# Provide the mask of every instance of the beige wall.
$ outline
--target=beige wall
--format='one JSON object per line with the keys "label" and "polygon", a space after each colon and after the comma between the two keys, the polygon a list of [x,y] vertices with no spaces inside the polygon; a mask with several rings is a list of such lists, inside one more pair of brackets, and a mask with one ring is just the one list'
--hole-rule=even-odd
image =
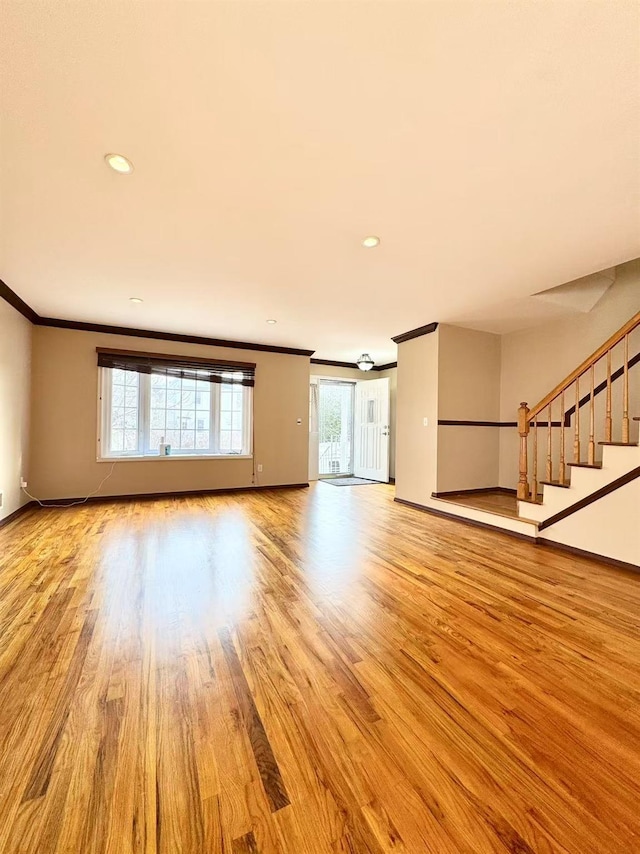
{"label": "beige wall", "polygon": [[0,298],[0,491],[3,495],[0,511],[0,520],[5,518],[30,500],[20,490],[20,477],[28,479],[29,417],[30,389],[31,339],[32,333],[31,324],[7,303]]}
{"label": "beige wall", "polygon": [[[502,421],[516,421],[519,401],[527,401],[532,407],[640,309],[640,259],[618,266],[615,282],[596,306],[589,312],[502,336],[500,415]],[[517,484],[518,440],[516,429],[502,428],[500,435],[500,486],[513,487]],[[630,387],[633,414],[640,412],[640,364],[633,369]],[[631,337],[629,350],[630,356],[640,351],[640,328]],[[614,386],[614,407],[617,402],[621,388],[619,380]],[[604,377],[604,362],[595,380],[596,384]],[[602,409],[604,395],[599,395],[598,406]],[[598,424],[602,421],[602,411],[598,416]],[[583,409],[583,419],[586,427],[586,415]]]}
{"label": "beige wall", "polygon": [[379,372],[363,372],[356,368],[350,368],[334,365],[326,365],[310,363],[310,376],[330,377],[340,379],[345,379],[359,381],[370,378],[372,374],[374,378],[380,375]]}
{"label": "beige wall", "polygon": [[[308,395],[309,359],[305,357],[168,342],[155,342],[142,338],[36,327],[33,331],[32,458],[31,493],[40,498],[83,497],[94,491],[109,471],[111,464],[96,460],[98,370],[96,363],[96,346],[176,354],[199,355],[253,362],[257,364],[254,397],[255,463],[263,465],[263,472],[256,475],[257,483],[263,485],[306,483],[308,479]],[[253,460],[178,459],[168,458],[117,462],[112,476],[101,490],[101,494],[112,495],[212,489],[252,485]]]}
{"label": "beige wall", "polygon": [[[437,476],[438,412],[438,371],[439,329],[435,332],[403,343],[398,348],[396,427],[396,494],[398,498],[420,504],[428,504],[436,487]],[[426,428],[423,423],[425,416],[429,420]]]}
{"label": "beige wall", "polygon": [[395,478],[396,444],[396,405],[397,383],[397,368],[391,368],[385,371],[377,371],[363,372],[358,369],[345,368],[340,366],[320,365],[311,363],[310,370],[310,376],[331,377],[360,381],[382,378],[389,378],[390,402],[390,439],[389,472],[391,478]]}
{"label": "beige wall", "polygon": [[[438,418],[442,420],[499,421],[501,352],[499,335],[443,324],[439,326],[438,392]],[[437,492],[498,486],[500,427],[444,425],[438,427]]]}

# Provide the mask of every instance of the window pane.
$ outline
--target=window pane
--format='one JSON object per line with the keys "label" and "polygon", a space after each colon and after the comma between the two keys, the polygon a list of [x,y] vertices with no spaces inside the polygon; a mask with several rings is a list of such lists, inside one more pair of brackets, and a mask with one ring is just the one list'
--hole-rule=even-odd
{"label": "window pane", "polygon": [[165,409],[155,408],[152,405],[151,412],[151,428],[160,430],[165,429],[165,420],[166,416]]}
{"label": "window pane", "polygon": [[151,376],[151,388],[154,389],[158,388],[159,389],[166,389],[166,376],[153,374]]}
{"label": "window pane", "polygon": [[151,393],[151,407],[155,407],[165,409],[167,404],[167,392],[163,389],[152,388]]}
{"label": "window pane", "polygon": [[232,414],[229,412],[222,412],[220,418],[220,426],[223,431],[227,430],[231,430],[232,426]]}
{"label": "window pane", "polygon": [[183,430],[181,433],[181,449],[195,449],[195,432],[190,430],[188,431]]}
{"label": "window pane", "polygon": [[196,434],[196,448],[203,450],[208,450],[210,445],[210,436],[209,431],[202,430],[198,430]]}
{"label": "window pane", "polygon": [[242,408],[243,399],[242,401],[242,393],[235,393],[233,396],[233,411],[240,411]]}
{"label": "window pane", "polygon": [[123,411],[125,412],[124,419],[125,428],[137,430],[138,424],[138,412],[137,408],[128,408]]}
{"label": "window pane", "polygon": [[181,377],[176,377],[168,376],[167,379],[167,385],[168,389],[181,389]]}
{"label": "window pane", "polygon": [[210,394],[207,390],[207,392],[196,392],[196,408],[201,411],[209,411],[211,404],[210,398]]}
{"label": "window pane", "polygon": [[183,411],[181,421],[181,430],[191,430],[195,428],[195,412],[191,411]]}
{"label": "window pane", "polygon": [[175,430],[180,428],[180,413],[178,410],[174,410],[168,409],[166,412],[166,421],[167,429]]}
{"label": "window pane", "polygon": [[156,430],[152,429],[150,432],[150,450],[154,452],[159,450],[159,445],[164,435],[165,437],[165,442],[167,441],[164,430]]}
{"label": "window pane", "polygon": [[137,450],[138,444],[138,433],[137,429],[133,430],[128,429],[124,431],[124,449],[127,451],[133,451]]}
{"label": "window pane", "polygon": [[111,441],[110,452],[113,453],[124,450],[124,434],[122,430],[112,430],[111,435]]}
{"label": "window pane", "polygon": [[113,407],[111,415],[111,423],[112,429],[119,429],[124,427],[124,419],[125,411],[123,407]]}
{"label": "window pane", "polygon": [[167,408],[172,409],[180,408],[181,400],[181,393],[179,389],[177,390],[169,390],[167,393]]}
{"label": "window pane", "polygon": [[119,407],[124,405],[125,397],[125,390],[123,386],[114,386],[112,396],[112,406]]}
{"label": "window pane", "polygon": [[[181,399],[182,407],[188,409],[195,409],[195,391],[192,389],[184,389],[183,387]],[[184,382],[187,383],[186,379]]]}
{"label": "window pane", "polygon": [[164,441],[172,446],[172,452],[179,449],[180,443],[180,430],[168,430]]}
{"label": "window pane", "polygon": [[242,451],[242,431],[233,431],[232,436],[232,450],[237,451]]}
{"label": "window pane", "polygon": [[113,384],[120,384],[124,385],[125,377],[125,372],[119,369],[112,369],[112,380]]}
{"label": "window pane", "polygon": [[231,445],[231,433],[227,431],[222,431],[220,437],[220,450],[229,452]]}
{"label": "window pane", "polygon": [[139,376],[137,372],[125,371],[125,380],[124,385],[130,387],[137,387],[138,385]]}
{"label": "window pane", "polygon": [[209,430],[210,424],[210,412],[197,412],[196,415],[196,429],[201,430]]}

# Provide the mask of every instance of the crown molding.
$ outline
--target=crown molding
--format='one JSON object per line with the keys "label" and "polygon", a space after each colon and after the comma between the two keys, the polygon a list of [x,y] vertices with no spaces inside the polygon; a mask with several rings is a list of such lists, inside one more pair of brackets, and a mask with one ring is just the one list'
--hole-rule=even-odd
{"label": "crown molding", "polygon": [[[353,363],[333,360],[319,359],[310,358],[311,364],[323,365],[335,367],[341,367],[350,369],[359,370],[357,363]],[[397,366],[397,362],[393,362],[378,366],[374,365],[370,370],[378,372],[398,367]]]}
{"label": "crown molding", "polygon": [[33,324],[37,324],[39,319],[38,314],[13,291],[5,282],[0,279],[0,298],[4,299],[11,306]]}
{"label": "crown molding", "polygon": [[435,331],[438,326],[438,322],[433,322],[401,334],[392,338],[393,343],[399,344],[409,340],[429,334]]}
{"label": "crown molding", "polygon": [[0,280],[0,297],[8,303],[34,325],[80,331],[122,335],[126,336],[230,348],[308,357],[312,356],[315,351],[249,342],[212,338],[207,337],[93,323],[67,320],[55,318],[42,317],[18,296],[4,281]]}

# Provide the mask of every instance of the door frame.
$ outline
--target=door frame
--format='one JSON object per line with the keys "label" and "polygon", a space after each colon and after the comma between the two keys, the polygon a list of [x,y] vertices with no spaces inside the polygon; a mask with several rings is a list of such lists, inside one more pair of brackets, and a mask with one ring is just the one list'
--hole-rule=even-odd
{"label": "door frame", "polygon": [[[352,403],[353,414],[355,417],[355,388],[358,380],[349,378],[315,374],[310,376],[310,385],[314,384],[318,385],[318,423],[320,420],[320,382],[326,382],[351,386],[353,398]],[[309,432],[310,440],[309,448],[310,458],[312,453],[317,454],[317,461],[313,471],[317,473],[317,477],[309,479],[322,480],[353,476],[353,472],[349,473],[321,474],[320,469],[319,457],[320,451],[319,432],[315,434]],[[353,470],[355,458],[354,453],[355,426],[355,418],[353,416],[351,426],[351,467]],[[319,437],[314,443],[314,435]]]}

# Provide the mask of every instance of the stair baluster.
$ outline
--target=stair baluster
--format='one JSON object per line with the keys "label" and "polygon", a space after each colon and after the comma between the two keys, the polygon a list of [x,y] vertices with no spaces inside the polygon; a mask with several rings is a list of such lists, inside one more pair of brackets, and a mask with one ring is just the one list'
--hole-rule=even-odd
{"label": "stair baluster", "polygon": [[622,442],[629,442],[630,431],[629,412],[629,387],[628,364],[629,360],[628,355],[628,332],[624,337],[623,388],[623,407],[622,430]]}
{"label": "stair baluster", "polygon": [[607,352],[607,378],[606,401],[605,435],[605,441],[612,442],[612,398],[611,375],[611,348]]}
{"label": "stair baluster", "polygon": [[532,497],[535,502],[537,500],[538,492],[538,422],[536,417],[534,422],[533,441],[533,484]]}
{"label": "stair baluster", "polygon": [[590,395],[589,434],[588,457],[589,466],[595,464],[595,420],[594,397],[594,366],[592,363],[590,373]]}
{"label": "stair baluster", "polygon": [[546,480],[551,482],[553,473],[552,458],[552,426],[551,428],[552,420],[552,405],[550,401],[548,406],[547,417],[547,448],[546,471]]}
{"label": "stair baluster", "polygon": [[579,377],[576,377],[575,384],[575,412],[574,435],[574,462],[580,462],[580,429],[579,425],[580,419],[580,409],[579,386]]}
{"label": "stair baluster", "polygon": [[564,389],[561,394],[560,403],[560,428],[561,432],[560,441],[560,461],[559,482],[564,485],[565,481],[565,419],[564,415],[565,411],[564,400]]}

